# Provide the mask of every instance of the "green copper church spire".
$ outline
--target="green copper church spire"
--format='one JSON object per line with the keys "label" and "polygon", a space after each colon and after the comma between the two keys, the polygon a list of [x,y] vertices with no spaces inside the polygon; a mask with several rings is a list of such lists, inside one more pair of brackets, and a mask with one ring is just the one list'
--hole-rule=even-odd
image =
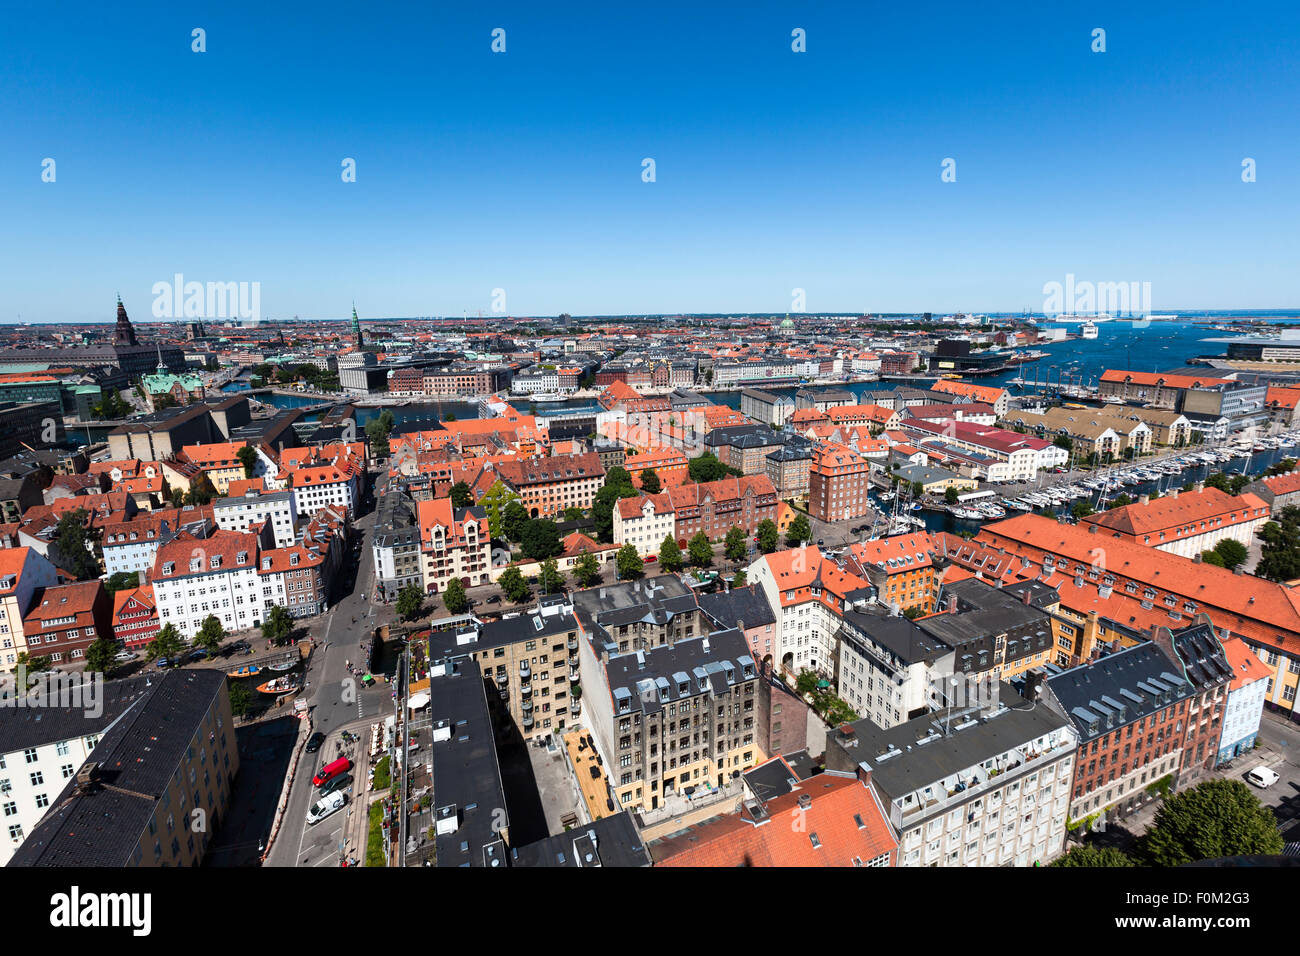
{"label": "green copper church spire", "polygon": [[352,315],[352,329],[357,348],[363,347],[363,337],[355,305],[353,302]]}

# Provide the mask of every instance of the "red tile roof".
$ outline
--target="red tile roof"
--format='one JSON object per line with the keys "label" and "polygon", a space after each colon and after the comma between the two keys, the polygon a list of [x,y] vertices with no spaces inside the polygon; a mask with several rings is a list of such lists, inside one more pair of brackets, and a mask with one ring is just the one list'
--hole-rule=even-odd
{"label": "red tile roof", "polygon": [[[746,810],[709,821],[649,846],[657,866],[680,867],[848,867],[865,864],[889,853],[892,864],[897,846],[872,790],[855,777],[824,773],[804,780],[791,792],[766,802],[766,816],[758,824]],[[800,807],[800,797],[812,797],[807,808]]]}

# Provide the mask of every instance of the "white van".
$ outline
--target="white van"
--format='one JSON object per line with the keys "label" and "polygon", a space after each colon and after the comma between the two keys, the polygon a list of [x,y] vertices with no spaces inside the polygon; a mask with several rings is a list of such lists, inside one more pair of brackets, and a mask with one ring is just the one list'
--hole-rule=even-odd
{"label": "white van", "polygon": [[346,803],[346,795],[340,789],[323,797],[317,801],[309,808],[306,818],[308,824],[313,825],[326,818],[344,807]]}
{"label": "white van", "polygon": [[1253,769],[1246,774],[1247,781],[1256,786],[1262,788],[1266,788],[1274,784],[1280,779],[1280,775],[1274,771],[1264,766],[1260,766]]}

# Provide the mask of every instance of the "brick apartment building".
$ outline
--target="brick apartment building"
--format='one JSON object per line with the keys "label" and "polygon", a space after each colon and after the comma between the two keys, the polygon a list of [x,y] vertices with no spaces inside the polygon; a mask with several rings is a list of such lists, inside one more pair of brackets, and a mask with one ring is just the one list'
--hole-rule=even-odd
{"label": "brick apartment building", "polygon": [[868,497],[870,466],[867,460],[851,449],[843,445],[827,444],[815,452],[809,471],[809,512],[814,518],[829,522],[859,518],[870,513],[870,505]]}
{"label": "brick apartment building", "polygon": [[497,469],[503,483],[518,496],[531,517],[550,517],[562,515],[568,507],[590,508],[596,494],[603,484],[605,472],[597,453],[587,452],[502,462]]}

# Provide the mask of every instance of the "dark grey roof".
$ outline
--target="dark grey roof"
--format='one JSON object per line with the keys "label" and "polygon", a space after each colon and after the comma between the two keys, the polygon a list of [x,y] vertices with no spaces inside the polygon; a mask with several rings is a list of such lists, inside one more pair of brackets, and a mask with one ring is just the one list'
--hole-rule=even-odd
{"label": "dark grey roof", "polygon": [[756,798],[765,803],[792,791],[801,780],[796,771],[787,765],[782,756],[777,756],[744,773],[743,777],[747,785]]}
{"label": "dark grey roof", "polygon": [[865,636],[897,657],[903,667],[919,662],[932,662],[951,652],[951,648],[941,640],[932,636],[906,617],[850,611],[843,618],[844,625],[840,633],[843,640],[849,641],[863,653],[867,653],[861,646],[861,634]]}
{"label": "dark grey roof", "polygon": [[506,849],[498,829],[508,826],[508,817],[492,724],[480,667],[472,658],[441,662],[442,674],[437,663],[431,670],[430,688],[433,741],[431,746],[434,790],[433,799],[435,826],[454,828],[451,832],[435,834],[437,866],[507,866]]}
{"label": "dark grey roof", "polygon": [[128,863],[156,809],[159,798],[177,773],[184,755],[218,694],[225,693],[226,674],[210,669],[166,671],[146,678],[152,683],[106,731],[87,761],[97,763],[99,785],[84,793],[77,793],[75,776],[7,865],[14,867],[47,866],[92,866],[121,867]]}
{"label": "dark grey roof", "polygon": [[771,606],[764,592],[756,584],[743,587],[699,595],[699,607],[720,627],[727,628],[738,627],[742,621],[745,628],[775,624],[776,619]]}
{"label": "dark grey roof", "polygon": [[653,713],[659,711],[663,704],[709,692],[720,692],[745,681],[758,679],[757,669],[749,651],[748,644],[740,630],[731,629],[613,657],[604,665],[606,681],[614,701],[614,716],[636,712]]}
{"label": "dark grey roof", "polygon": [[431,659],[461,656],[481,650],[578,630],[578,621],[563,594],[540,599],[538,608],[532,608],[519,616],[481,623],[472,618],[443,630],[435,630],[430,634],[429,653]]}
{"label": "dark grey roof", "polygon": [[[1176,672],[1181,669],[1178,663],[1169,659],[1157,643],[1148,641],[1110,654],[1047,678],[1046,685],[1060,710],[1069,716],[1084,742],[1107,733],[1112,729],[1143,718],[1195,693],[1190,684]],[[1119,703],[1107,704],[1105,697]]]}
{"label": "dark grey roof", "polygon": [[630,814],[625,811],[602,818],[511,851],[512,865],[523,867],[613,867],[630,868],[651,866],[651,858]]}
{"label": "dark grey roof", "polygon": [[693,612],[697,606],[697,595],[675,575],[661,575],[647,579],[600,586],[575,593],[573,599],[575,611],[585,630],[607,640],[609,628],[642,621],[651,621],[660,625],[664,624],[674,615]]}
{"label": "dark grey roof", "polygon": [[1231,682],[1234,673],[1212,626],[1206,623],[1197,623],[1173,633],[1173,646],[1183,665],[1185,675],[1192,684],[1202,689]]}
{"label": "dark grey roof", "polygon": [[[969,709],[953,710],[945,734],[945,717],[951,713],[946,708],[884,730],[866,718],[852,724],[857,746],[844,751],[853,761],[868,763],[872,769],[872,783],[887,801],[891,801],[1045,736],[1068,725],[1065,718],[1046,706],[1028,704],[1009,684],[1001,683],[999,700],[1007,708],[985,719],[961,720]],[[895,755],[879,759],[891,746]],[[917,744],[932,732],[934,736],[926,744]],[[841,746],[837,735],[831,738],[834,746]]]}
{"label": "dark grey roof", "polygon": [[936,614],[919,622],[920,627],[951,646],[956,646],[979,638],[1037,626],[1047,635],[1051,635],[1051,619],[1049,614],[1041,609],[1024,603],[1023,599],[976,578],[968,578],[943,587],[944,607],[949,596],[957,598],[957,613]]}
{"label": "dark grey roof", "polygon": [[[145,694],[152,685],[158,682],[158,676],[149,675],[104,682],[101,696],[88,699],[92,707],[53,707],[23,708],[6,706],[0,710],[0,755],[30,748],[101,733],[133,703]],[[95,711],[99,711],[98,715],[90,716]]]}
{"label": "dark grey roof", "polygon": [[712,429],[704,437],[705,446],[732,446],[742,448],[756,448],[783,444],[782,437],[764,425],[737,425]]}

